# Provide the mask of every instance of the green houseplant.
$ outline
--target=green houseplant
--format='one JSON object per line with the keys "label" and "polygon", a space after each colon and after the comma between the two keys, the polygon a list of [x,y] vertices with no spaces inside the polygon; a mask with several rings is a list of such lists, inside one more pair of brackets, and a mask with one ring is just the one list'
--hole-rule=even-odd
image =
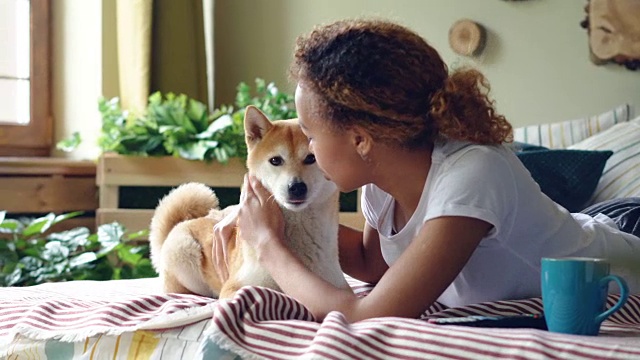
{"label": "green houseplant", "polygon": [[[243,117],[247,105],[255,105],[271,119],[284,119],[297,117],[293,95],[281,91],[273,84],[257,78],[253,87],[243,83],[238,84],[234,106],[221,106],[211,111],[203,104],[184,95],[154,93],[150,97],[146,108],[140,111],[127,111],[122,109],[117,98],[100,100],[99,107],[103,122],[99,145],[103,152],[98,161],[98,185],[100,189],[100,203],[96,213],[97,224],[105,224],[116,220],[131,231],[147,229],[159,199],[174,187],[184,182],[197,181],[206,184],[215,190],[223,207],[238,202],[239,188],[246,170],[244,164],[247,152],[244,137]],[[357,212],[357,195],[354,191],[341,197],[341,211]],[[80,141],[78,137],[68,143],[69,147]]]}
{"label": "green houseplant", "polygon": [[[225,163],[232,157],[246,158],[246,146],[244,141],[243,116],[245,108],[250,105],[256,106],[271,119],[285,119],[297,117],[292,95],[279,90],[273,82],[269,83],[258,77],[254,89],[242,81],[237,87],[235,106],[225,105],[209,111],[204,104],[183,94],[178,95],[171,93],[164,94],[157,92],[149,96],[147,107],[140,111],[127,111],[122,109],[118,98],[107,99],[101,98],[98,105],[103,120],[99,146],[103,152],[113,152],[124,155],[147,156],[173,156],[191,160],[217,161]],[[58,148],[67,151],[73,150],[81,140],[79,134],[74,133],[72,137],[59,143]]]}
{"label": "green houseplant", "polygon": [[6,211],[0,211],[0,286],[27,286],[41,283],[74,280],[103,280],[152,277],[157,276],[149,259],[149,247],[147,243],[136,241],[143,233],[125,235],[125,230],[121,225],[114,223],[101,225],[93,235],[87,228],[82,227],[55,233],[49,231],[53,225],[81,214],[77,212],[58,215],[51,213],[38,218],[11,219],[6,217]]}

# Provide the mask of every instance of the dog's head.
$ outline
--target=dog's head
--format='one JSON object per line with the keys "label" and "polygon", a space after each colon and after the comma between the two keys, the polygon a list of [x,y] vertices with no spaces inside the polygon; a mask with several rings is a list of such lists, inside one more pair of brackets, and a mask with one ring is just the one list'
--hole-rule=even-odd
{"label": "dog's head", "polygon": [[298,125],[297,119],[283,120],[272,122],[259,110],[250,105],[246,110],[244,119],[245,139],[248,150],[247,166],[251,174],[261,180],[262,184],[270,190],[278,203],[285,208],[294,211],[298,211],[304,209],[315,202],[324,201],[337,191],[336,185],[327,179],[316,164],[314,155],[309,151],[308,140]]}

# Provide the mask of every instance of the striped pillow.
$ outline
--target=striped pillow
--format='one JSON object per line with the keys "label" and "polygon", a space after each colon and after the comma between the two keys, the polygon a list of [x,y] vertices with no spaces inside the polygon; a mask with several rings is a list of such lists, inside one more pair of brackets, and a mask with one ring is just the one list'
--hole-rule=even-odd
{"label": "striped pillow", "polygon": [[624,104],[600,115],[579,119],[565,121],[556,123],[542,124],[516,128],[514,130],[514,141],[535,145],[543,146],[552,149],[561,149],[577,143],[595,134],[605,130],[618,123],[630,121],[631,117],[631,110],[629,104]]}
{"label": "striped pillow", "polygon": [[610,150],[614,153],[608,160],[597,187],[589,203],[592,204],[610,199],[629,197],[640,197],[640,116],[628,122],[618,124],[604,131],[573,145],[568,149],[591,150]]}

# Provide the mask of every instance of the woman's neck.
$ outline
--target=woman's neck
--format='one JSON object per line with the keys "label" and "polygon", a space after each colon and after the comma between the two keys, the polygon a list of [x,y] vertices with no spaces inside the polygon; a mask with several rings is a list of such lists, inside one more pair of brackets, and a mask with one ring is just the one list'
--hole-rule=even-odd
{"label": "woman's neck", "polygon": [[394,217],[398,226],[398,231],[403,227],[415,211],[420,200],[431,165],[432,146],[427,148],[416,150],[409,150],[393,148],[380,149],[377,153],[374,160],[375,166],[373,183],[384,191],[390,194],[395,200],[395,213]]}

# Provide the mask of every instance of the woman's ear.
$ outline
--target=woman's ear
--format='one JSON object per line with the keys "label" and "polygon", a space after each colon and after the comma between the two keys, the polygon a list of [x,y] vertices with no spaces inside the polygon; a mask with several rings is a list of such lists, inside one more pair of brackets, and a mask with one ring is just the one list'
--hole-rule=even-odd
{"label": "woman's ear", "polygon": [[354,147],[356,151],[364,161],[368,160],[373,144],[373,140],[371,136],[368,132],[363,129],[359,127],[355,127],[351,129],[352,135],[352,140]]}

